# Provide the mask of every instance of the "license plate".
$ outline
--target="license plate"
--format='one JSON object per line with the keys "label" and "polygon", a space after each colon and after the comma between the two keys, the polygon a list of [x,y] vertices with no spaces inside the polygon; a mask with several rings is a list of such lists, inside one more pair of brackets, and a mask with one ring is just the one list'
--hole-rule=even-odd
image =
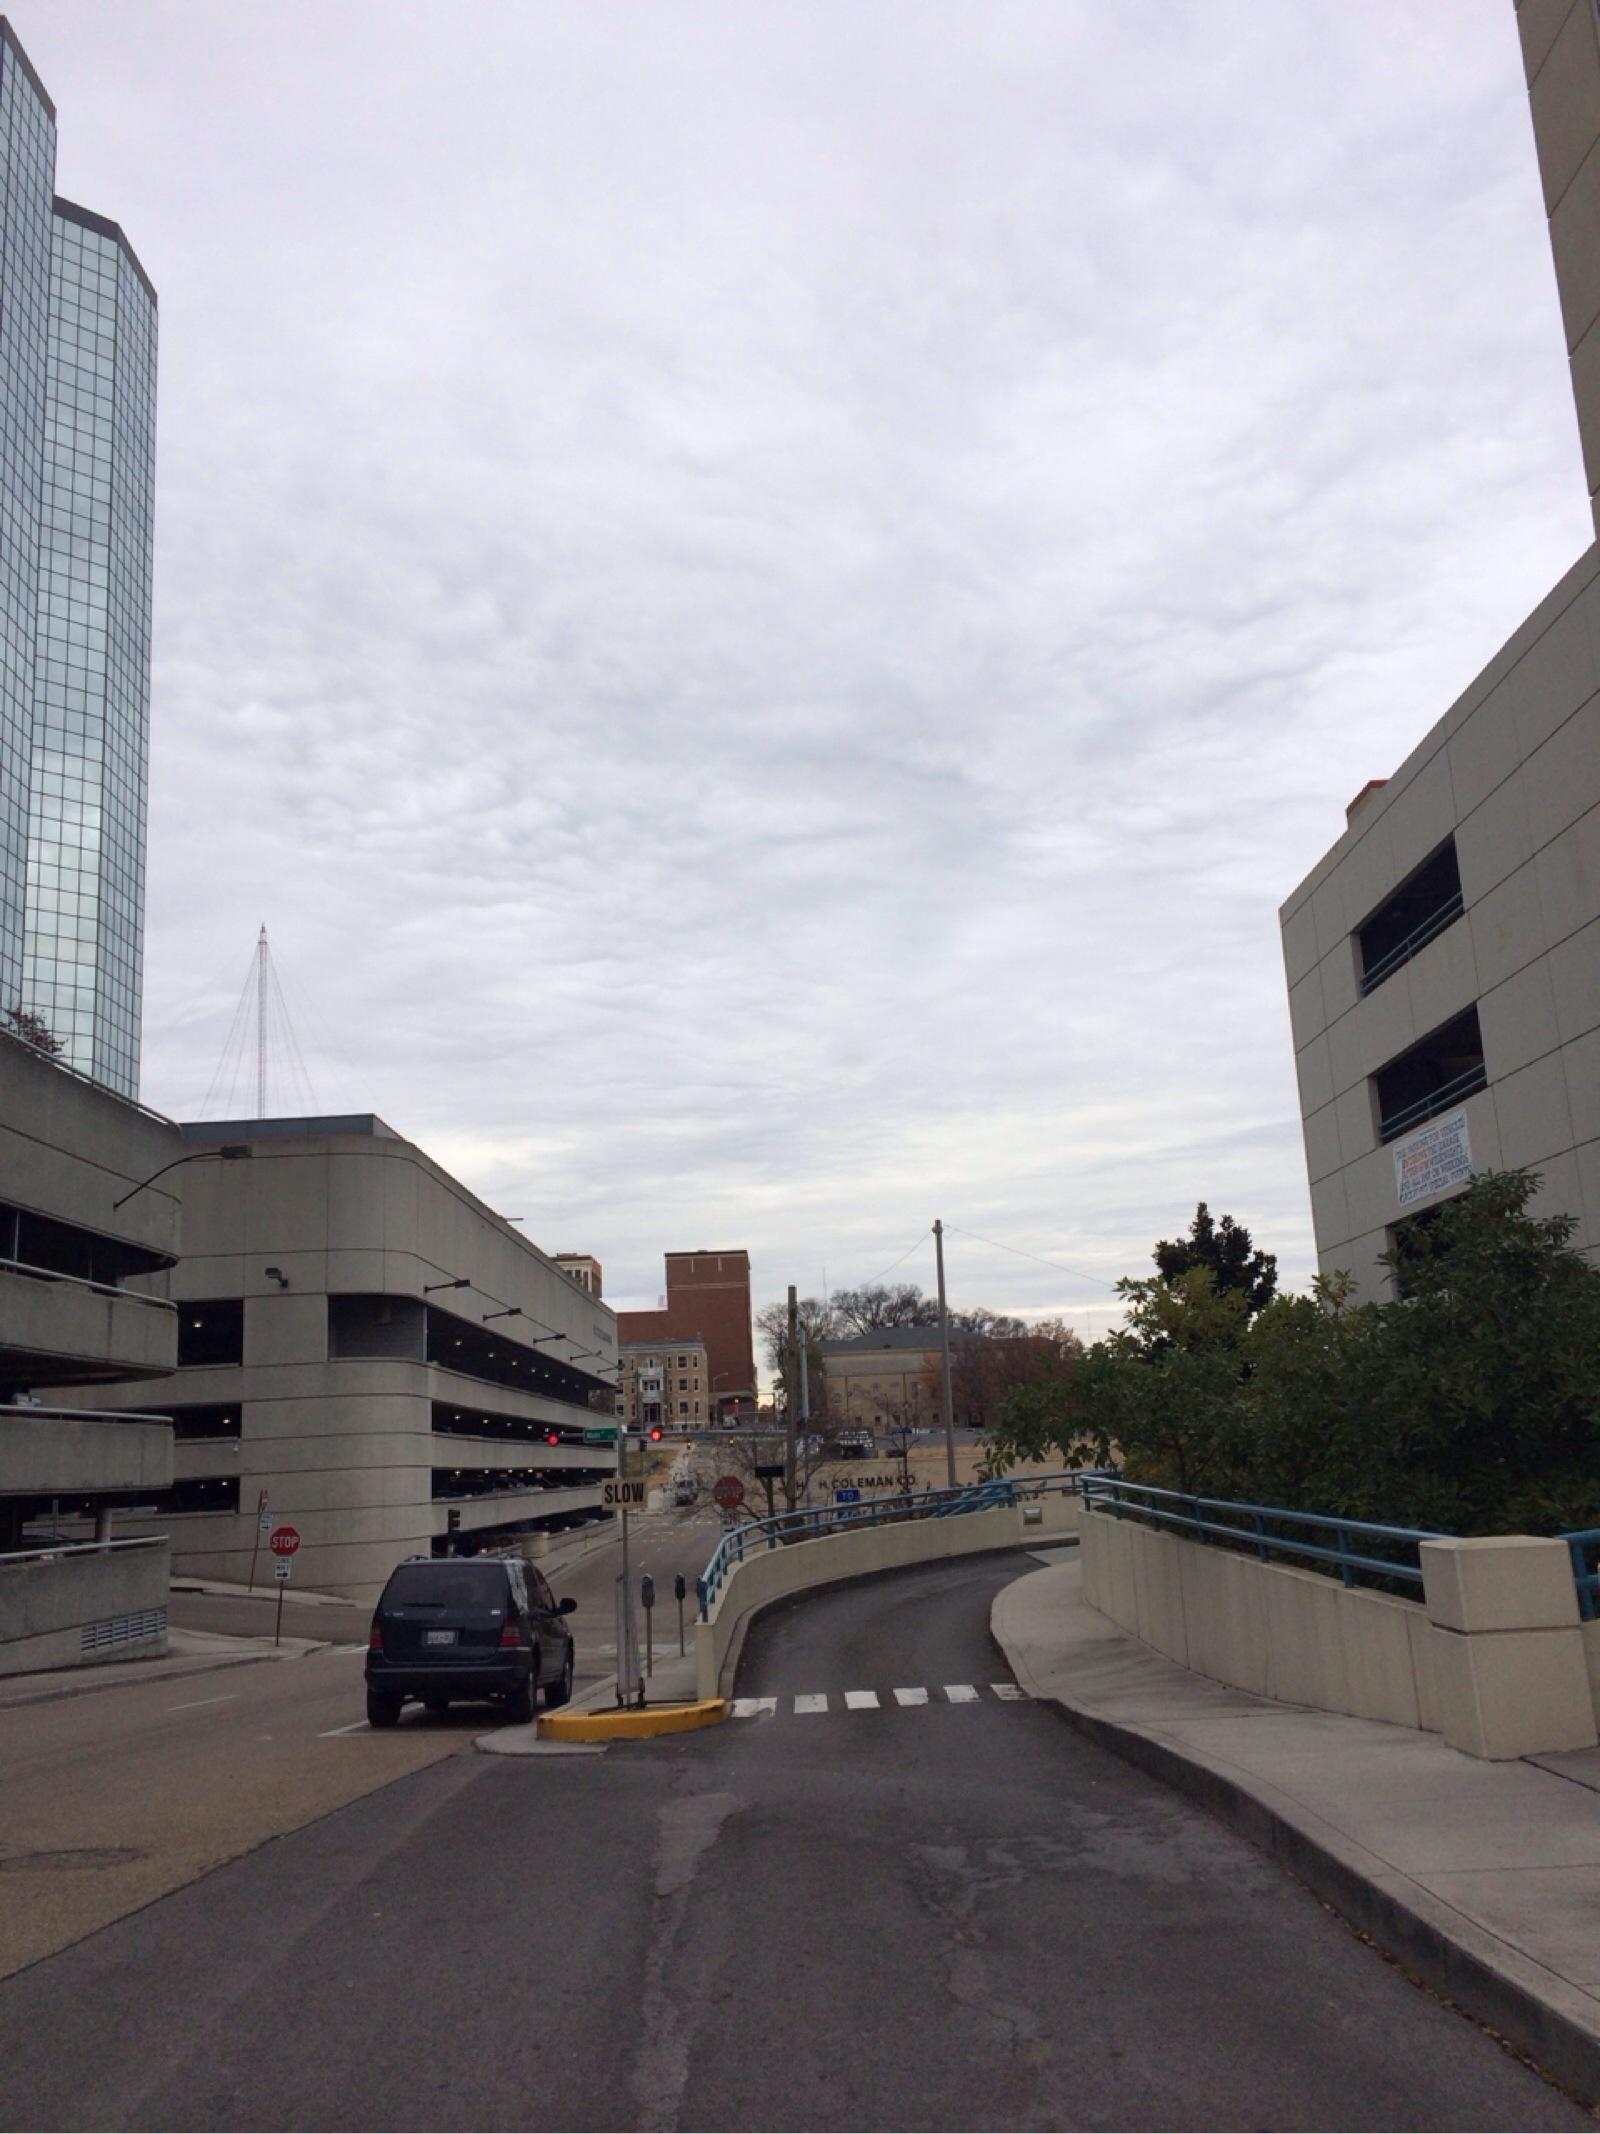
{"label": "license plate", "polygon": [[424,1644],[428,1647],[452,1646],[456,1644],[458,1634],[456,1630],[431,1629],[424,1632]]}

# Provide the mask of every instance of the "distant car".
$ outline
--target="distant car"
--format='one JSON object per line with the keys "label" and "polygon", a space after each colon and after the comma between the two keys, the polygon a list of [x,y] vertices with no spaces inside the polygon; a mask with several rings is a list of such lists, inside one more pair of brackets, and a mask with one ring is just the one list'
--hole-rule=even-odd
{"label": "distant car", "polygon": [[694,1477],[684,1477],[675,1481],[673,1489],[673,1500],[676,1506],[691,1506],[697,1502],[700,1492],[700,1485]]}
{"label": "distant car", "polygon": [[429,1713],[443,1713],[452,1701],[499,1700],[512,1723],[530,1722],[539,1690],[550,1709],[566,1704],[572,1695],[575,1643],[563,1618],[577,1608],[574,1600],[556,1601],[542,1575],[519,1557],[410,1558],[391,1574],[373,1616],[365,1669],[367,1718],[374,1728],[395,1725],[407,1698],[418,1699]]}

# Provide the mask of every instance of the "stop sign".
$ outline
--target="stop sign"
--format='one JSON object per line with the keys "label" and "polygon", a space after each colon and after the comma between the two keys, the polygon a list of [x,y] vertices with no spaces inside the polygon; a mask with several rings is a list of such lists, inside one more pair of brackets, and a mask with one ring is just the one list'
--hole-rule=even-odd
{"label": "stop sign", "polygon": [[293,1555],[301,1546],[301,1537],[298,1529],[290,1525],[281,1525],[272,1531],[269,1538],[269,1547],[272,1553],[281,1557],[288,1557]]}
{"label": "stop sign", "polygon": [[716,1481],[712,1493],[714,1500],[719,1507],[725,1510],[732,1510],[744,1502],[745,1490],[743,1482],[735,1475],[724,1475]]}

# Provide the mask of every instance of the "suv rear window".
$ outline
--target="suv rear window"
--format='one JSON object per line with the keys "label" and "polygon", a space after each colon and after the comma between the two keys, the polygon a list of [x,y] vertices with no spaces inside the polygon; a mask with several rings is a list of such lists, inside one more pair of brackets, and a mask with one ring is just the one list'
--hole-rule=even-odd
{"label": "suv rear window", "polygon": [[384,1591],[380,1607],[431,1605],[447,1607],[496,1609],[505,1607],[509,1590],[506,1570],[502,1564],[462,1562],[406,1564],[395,1569]]}

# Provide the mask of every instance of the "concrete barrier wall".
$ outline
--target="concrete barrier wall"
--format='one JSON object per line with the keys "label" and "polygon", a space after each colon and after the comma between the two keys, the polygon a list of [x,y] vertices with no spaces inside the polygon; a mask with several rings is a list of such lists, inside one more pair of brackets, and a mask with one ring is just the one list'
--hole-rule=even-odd
{"label": "concrete barrier wall", "polygon": [[[171,1569],[170,1549],[164,1542],[141,1548],[84,1552],[0,1565],[0,1675],[74,1666],[111,1658],[146,1657],[166,1651],[166,1615]],[[85,1651],[83,1631],[93,1625],[102,1632],[101,1640]],[[138,1624],[138,1635],[126,1634]]]}
{"label": "concrete barrier wall", "polygon": [[1334,1578],[1163,1532],[1088,1506],[1081,1522],[1084,1597],[1119,1626],[1178,1663],[1237,1688],[1293,1704],[1441,1733],[1452,1746],[1482,1758],[1506,1758],[1595,1746],[1600,1731],[1600,1623],[1580,1626],[1570,1560],[1560,1539],[1516,1535],[1433,1539],[1418,1546],[1423,1588],[1418,1602],[1344,1586]]}
{"label": "concrete barrier wall", "polygon": [[1439,1704],[1428,1616],[1423,1605],[1344,1585],[1330,1578],[1179,1538],[1106,1513],[1089,1511],[1082,1521],[1084,1596],[1102,1613],[1169,1658],[1231,1686],[1290,1703],[1402,1725],[1440,1730]]}
{"label": "concrete barrier wall", "polygon": [[696,1625],[697,1692],[702,1698],[725,1694],[722,1676],[736,1638],[759,1609],[793,1593],[868,1574],[951,1557],[1008,1548],[1038,1536],[1040,1528],[1022,1529],[1019,1508],[1004,1506],[988,1511],[852,1530],[770,1549],[760,1548],[733,1569],[714,1604],[709,1620]]}

